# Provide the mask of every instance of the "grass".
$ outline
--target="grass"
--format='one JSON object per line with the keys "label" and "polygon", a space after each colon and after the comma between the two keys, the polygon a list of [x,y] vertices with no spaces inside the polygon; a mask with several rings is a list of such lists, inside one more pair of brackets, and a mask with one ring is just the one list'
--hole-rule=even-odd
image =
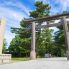
{"label": "grass", "polygon": [[15,57],[17,58],[12,58],[12,62],[17,62],[22,61],[26,61],[30,60],[30,58],[22,57]]}

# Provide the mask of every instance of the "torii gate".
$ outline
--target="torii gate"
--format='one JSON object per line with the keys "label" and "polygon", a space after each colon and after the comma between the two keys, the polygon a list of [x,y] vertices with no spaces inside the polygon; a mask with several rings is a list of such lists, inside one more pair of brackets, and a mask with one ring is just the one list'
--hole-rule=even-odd
{"label": "torii gate", "polygon": [[54,20],[61,19],[61,23],[54,23],[56,24],[52,23],[54,24],[49,24],[49,23],[46,25],[40,27],[49,27],[58,26],[62,24],[64,28],[65,40],[65,42],[67,46],[67,58],[69,61],[69,32],[67,24],[68,26],[68,24],[66,20],[67,17],[68,19],[69,13],[64,13],[66,14],[62,14],[51,16],[47,16],[40,18],[27,19],[23,20],[29,23],[32,23],[32,40],[31,47],[30,58],[32,59],[36,59],[36,55],[35,46],[36,39],[35,41],[36,37],[36,35],[35,30],[36,32],[35,27],[36,29],[35,24],[35,22],[38,21],[47,21]]}

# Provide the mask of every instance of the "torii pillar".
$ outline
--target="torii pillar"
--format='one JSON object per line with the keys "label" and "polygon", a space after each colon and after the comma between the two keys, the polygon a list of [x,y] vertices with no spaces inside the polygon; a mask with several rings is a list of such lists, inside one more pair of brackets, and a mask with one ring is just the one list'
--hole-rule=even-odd
{"label": "torii pillar", "polygon": [[5,19],[1,18],[3,19],[0,19],[0,54],[2,54],[3,44],[4,37],[5,27],[6,22]]}
{"label": "torii pillar", "polygon": [[62,21],[63,21],[64,30],[65,36],[65,41],[67,48],[67,60],[69,60],[69,32],[68,25],[66,19],[66,17],[63,17]]}
{"label": "torii pillar", "polygon": [[36,53],[35,48],[36,36],[35,37],[36,33],[35,26],[35,22],[32,22],[32,35],[31,48],[30,56],[31,60],[37,59],[36,58]]}

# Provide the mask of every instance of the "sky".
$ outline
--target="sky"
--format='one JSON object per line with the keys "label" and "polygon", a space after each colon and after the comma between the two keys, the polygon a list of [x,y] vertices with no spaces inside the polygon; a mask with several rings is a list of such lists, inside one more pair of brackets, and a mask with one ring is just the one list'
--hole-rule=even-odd
{"label": "sky", "polygon": [[20,27],[19,22],[20,24],[20,21],[24,18],[29,18],[29,12],[35,9],[34,3],[37,1],[44,1],[42,2],[47,3],[51,6],[50,15],[54,15],[58,13],[60,13],[60,14],[64,11],[69,11],[69,0],[0,0],[0,18],[5,18],[6,22],[5,36],[6,42],[7,40],[7,45],[9,46],[11,40],[13,40],[11,39],[15,37],[15,34],[13,33],[11,33],[11,27]]}

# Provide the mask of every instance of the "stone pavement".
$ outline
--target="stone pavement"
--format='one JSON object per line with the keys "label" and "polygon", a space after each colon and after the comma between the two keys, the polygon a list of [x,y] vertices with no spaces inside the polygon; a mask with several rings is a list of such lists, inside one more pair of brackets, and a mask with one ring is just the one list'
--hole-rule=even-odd
{"label": "stone pavement", "polygon": [[69,61],[67,61],[67,58],[41,58],[43,59],[32,60],[28,61],[24,61],[15,63],[7,64],[0,65],[0,69],[69,69]]}

